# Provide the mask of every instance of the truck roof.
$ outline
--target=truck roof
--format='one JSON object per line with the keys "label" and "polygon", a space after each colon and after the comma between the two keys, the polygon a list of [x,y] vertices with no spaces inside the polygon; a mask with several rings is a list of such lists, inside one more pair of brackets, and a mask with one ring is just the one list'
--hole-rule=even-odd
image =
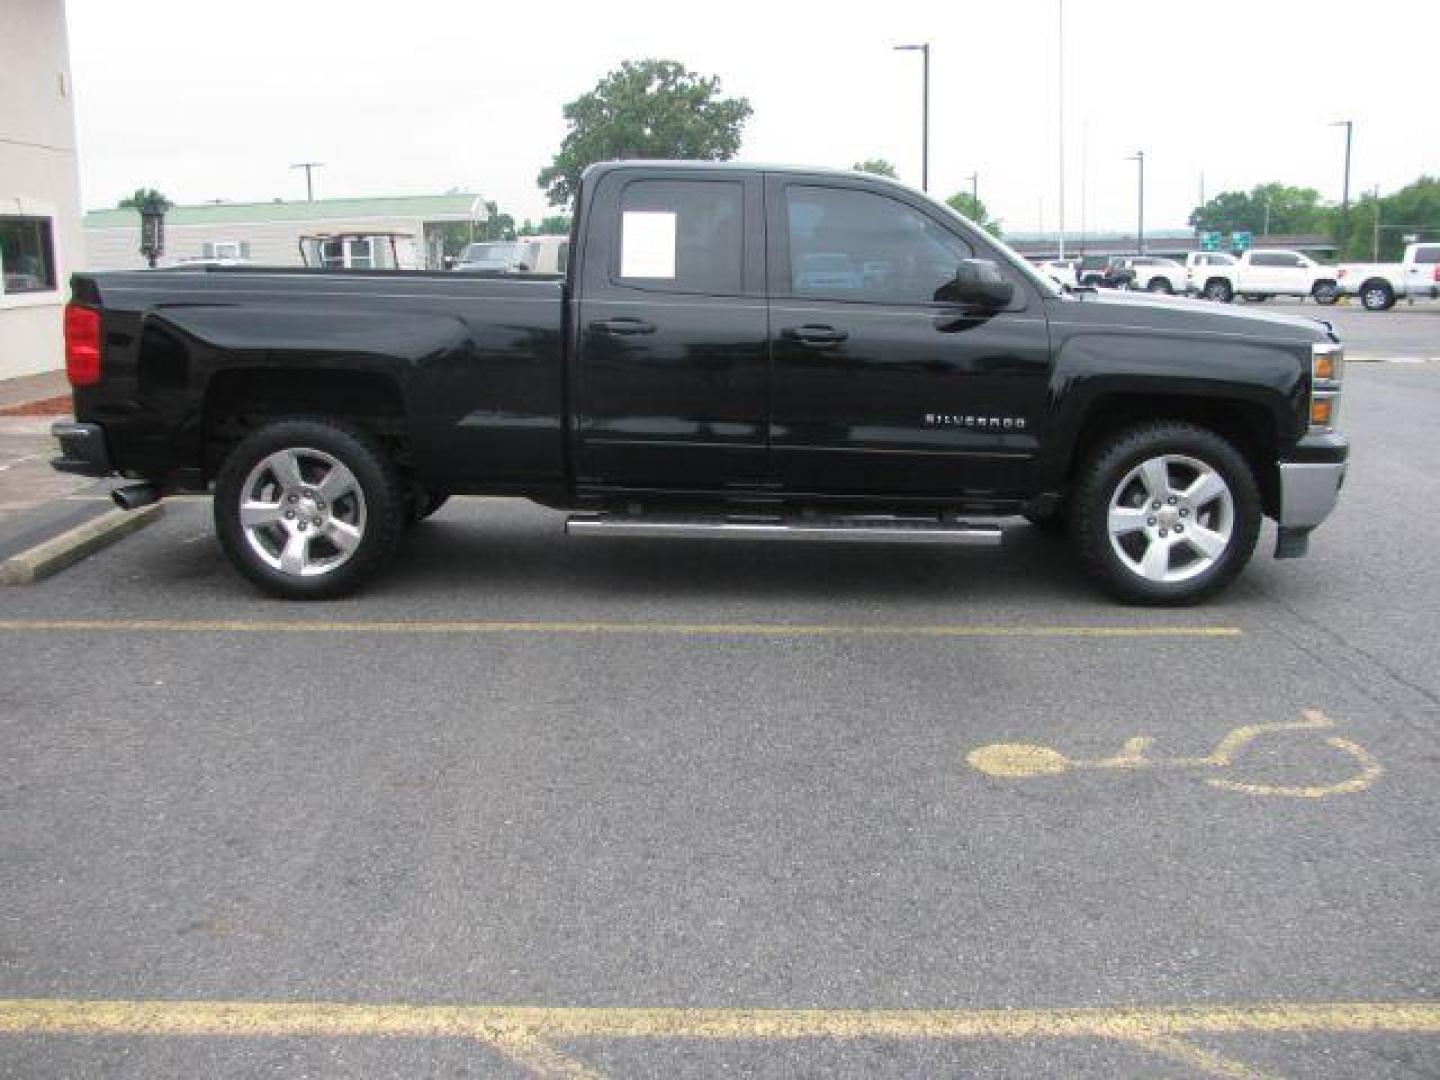
{"label": "truck roof", "polygon": [[677,171],[730,171],[750,173],[778,173],[812,175],[824,175],[848,178],[862,178],[909,189],[908,186],[897,180],[877,174],[828,166],[812,166],[778,163],[734,161],[643,159],[625,159],[593,163],[582,171],[582,179],[588,179],[612,171],[630,169],[651,169],[660,168]]}

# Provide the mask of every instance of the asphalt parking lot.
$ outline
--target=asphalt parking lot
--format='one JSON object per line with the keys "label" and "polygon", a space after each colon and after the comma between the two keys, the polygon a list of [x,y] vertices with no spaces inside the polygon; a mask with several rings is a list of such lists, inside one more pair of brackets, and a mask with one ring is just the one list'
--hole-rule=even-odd
{"label": "asphalt parking lot", "polygon": [[[1255,562],[1231,593],[1202,608],[1173,611],[1118,608],[1090,590],[1060,544],[1017,524],[999,551],[564,539],[557,514],[507,500],[459,500],[413,532],[400,564],[370,591],[347,601],[299,607],[258,598],[221,561],[203,500],[173,501],[163,521],[42,584],[0,593],[0,1076],[848,1076],[1440,1076],[1440,750],[1440,642],[1432,551],[1440,457],[1440,363],[1353,365],[1341,415],[1356,444],[1345,499],[1304,560],[1274,563],[1268,526]],[[1440,317],[1426,309],[1407,333],[1440,356]],[[1384,316],[1340,310],[1365,330]]]}

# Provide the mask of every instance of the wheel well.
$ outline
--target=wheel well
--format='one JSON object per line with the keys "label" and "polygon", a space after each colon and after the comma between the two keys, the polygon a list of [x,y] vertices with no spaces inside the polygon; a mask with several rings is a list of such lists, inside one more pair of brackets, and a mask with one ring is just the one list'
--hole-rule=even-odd
{"label": "wheel well", "polygon": [[263,422],[282,416],[321,416],[349,421],[380,437],[403,467],[408,456],[404,401],[397,383],[387,376],[361,371],[252,368],[221,372],[209,382],[204,403],[205,476],[213,478],[230,447]]}
{"label": "wheel well", "polygon": [[1367,279],[1360,285],[1360,292],[1370,287],[1378,285],[1388,290],[1393,292],[1393,287],[1389,281],[1382,277],[1372,277]]}
{"label": "wheel well", "polygon": [[1160,421],[1185,421],[1212,431],[1234,444],[1250,465],[1260,489],[1265,512],[1273,514],[1278,506],[1277,476],[1273,464],[1277,458],[1278,439],[1274,420],[1262,406],[1247,402],[1168,395],[1118,395],[1101,399],[1093,406],[1080,430],[1067,465],[1065,483],[1067,490],[1072,487],[1075,473],[1097,445],[1114,432],[1137,424]]}

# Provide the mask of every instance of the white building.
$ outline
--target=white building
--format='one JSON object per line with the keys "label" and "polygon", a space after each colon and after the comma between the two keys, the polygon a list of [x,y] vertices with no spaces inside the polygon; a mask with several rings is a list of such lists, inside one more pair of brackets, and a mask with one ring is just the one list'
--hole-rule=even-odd
{"label": "white building", "polygon": [[[433,196],[205,204],[172,207],[164,217],[165,251],[158,264],[164,266],[206,259],[243,260],[262,265],[364,268],[441,269],[444,227],[466,226],[472,221],[478,198],[471,193]],[[90,266],[94,270],[134,269],[147,265],[140,253],[140,216],[135,209],[89,211],[83,220]]]}
{"label": "white building", "polygon": [[81,226],[73,96],[64,0],[0,0],[0,379],[63,367],[63,305],[68,297],[68,274],[85,266],[84,239]]}

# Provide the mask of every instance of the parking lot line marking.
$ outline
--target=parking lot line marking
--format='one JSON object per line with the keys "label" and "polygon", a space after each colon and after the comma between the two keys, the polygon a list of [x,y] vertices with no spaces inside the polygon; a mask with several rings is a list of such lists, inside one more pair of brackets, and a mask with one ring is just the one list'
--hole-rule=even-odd
{"label": "parking lot line marking", "polygon": [[1149,1035],[1132,1040],[1134,1044],[1152,1053],[1187,1066],[1204,1075],[1225,1078],[1229,1080],[1271,1080],[1270,1074],[1262,1073],[1249,1065],[1195,1045],[1180,1038],[1166,1035]]}
{"label": "parking lot line marking", "polygon": [[474,1037],[521,1032],[537,1040],[656,1038],[727,1040],[835,1038],[860,1039],[1019,1039],[1094,1037],[1130,1040],[1201,1035],[1288,1034],[1387,1034],[1440,1035],[1440,1002],[1269,1003],[1204,1006],[1007,1009],[795,1009],[495,1006],[325,1003],[321,1002],[37,999],[0,999],[0,1034],[60,1034]]}
{"label": "parking lot line marking", "polygon": [[322,1002],[0,999],[0,1034],[29,1035],[468,1038],[485,1045],[538,1075],[566,1080],[597,1080],[600,1074],[553,1045],[557,1042],[590,1039],[670,1039],[751,1041],[816,1039],[929,1040],[1026,1040],[1086,1037],[1119,1041],[1187,1065],[1209,1075],[1254,1080],[1263,1075],[1247,1065],[1185,1041],[1193,1035],[1364,1034],[1440,1035],[1440,1003],[1273,1003],[1215,1006],[1012,1009],[846,1010],[808,1009],[604,1008],[326,1003]]}
{"label": "parking lot line marking", "polygon": [[[1149,768],[1203,770],[1231,768],[1237,756],[1259,738],[1282,733],[1332,729],[1337,723],[1318,709],[1306,709],[1301,720],[1239,726],[1226,734],[1208,755],[1185,757],[1151,756],[1154,738],[1139,735],[1126,740],[1118,754],[1098,759],[1072,759],[1051,747],[1033,744],[1004,743],[990,744],[971,750],[964,758],[969,766],[986,775],[1006,779],[1022,779],[1063,774],[1071,770],[1135,770]],[[1362,791],[1371,786],[1386,771],[1368,750],[1351,740],[1329,735],[1323,743],[1351,758],[1353,773],[1327,784],[1285,785],[1239,781],[1220,777],[1207,778],[1206,783],[1219,789],[1246,794],[1315,799]]]}
{"label": "parking lot line marking", "polygon": [[0,633],[96,632],[101,633],[245,633],[443,635],[529,634],[536,635],[625,635],[752,637],[963,638],[1237,638],[1245,632],[1238,626],[1176,625],[1069,626],[956,624],[952,625],[910,625],[620,622],[598,621],[353,621],[130,619],[0,619]]}

